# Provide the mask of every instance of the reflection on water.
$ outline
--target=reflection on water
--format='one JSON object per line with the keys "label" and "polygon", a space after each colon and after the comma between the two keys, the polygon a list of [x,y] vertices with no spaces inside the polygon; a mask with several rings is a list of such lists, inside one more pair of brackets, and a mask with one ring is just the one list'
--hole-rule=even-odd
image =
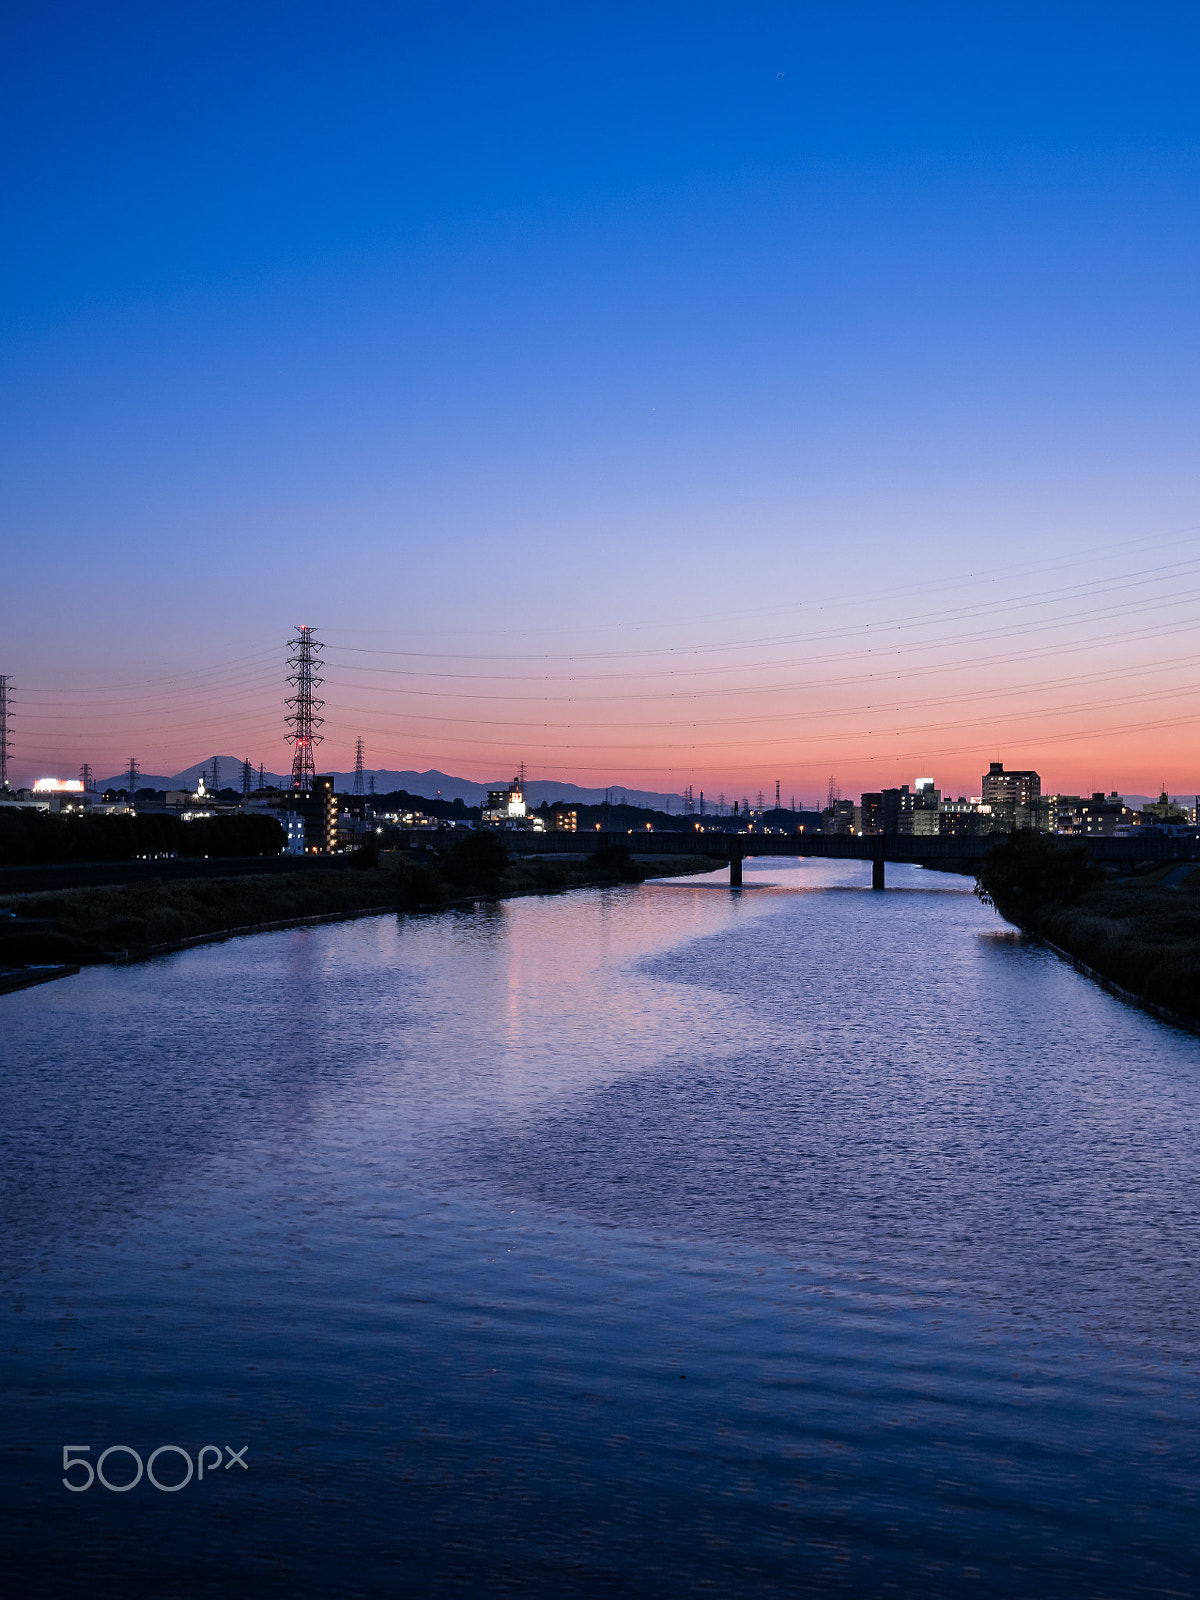
{"label": "reflection on water", "polygon": [[[20,993],[0,1001],[6,1256],[1,1274],[9,1345],[7,1491],[19,1513],[11,1563],[30,1593],[523,1594],[1145,1595],[1190,1592],[1200,1546],[1195,1529],[1200,1044],[1115,1001],[1039,948],[1008,937],[960,879],[892,868],[888,893],[872,895],[853,863],[747,863],[747,891],[732,895],[716,878],[565,896],[420,919],[383,918],[243,940]],[[168,1495],[62,1490],[62,1443],[245,1443],[253,1471]]]}

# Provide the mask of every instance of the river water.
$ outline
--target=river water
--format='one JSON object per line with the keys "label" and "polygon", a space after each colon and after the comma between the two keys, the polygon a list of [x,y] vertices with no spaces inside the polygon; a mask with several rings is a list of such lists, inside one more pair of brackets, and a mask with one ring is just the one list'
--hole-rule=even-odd
{"label": "river water", "polygon": [[[528,900],[423,918],[384,917],[233,941],[125,969],[101,969],[0,1000],[0,1093],[3,1097],[6,1568],[21,1596],[950,1596],[1109,1597],[1196,1594],[1200,1568],[1198,1351],[1200,1347],[1200,1042],[1110,997],[977,904],[967,880],[891,866],[887,893],[871,893],[859,864],[748,862],[741,894],[714,877]],[[183,1449],[209,1466],[178,1491],[63,1487],[62,1446]],[[168,1451],[153,1468],[161,1483],[181,1480],[185,1457]],[[120,1450],[101,1469],[118,1486],[137,1470]]]}

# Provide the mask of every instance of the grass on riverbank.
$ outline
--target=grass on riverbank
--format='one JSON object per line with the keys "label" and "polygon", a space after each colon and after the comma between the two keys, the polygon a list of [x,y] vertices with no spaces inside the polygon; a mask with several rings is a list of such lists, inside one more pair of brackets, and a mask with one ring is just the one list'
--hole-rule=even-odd
{"label": "grass on riverbank", "polygon": [[1006,919],[1053,944],[1109,982],[1190,1022],[1200,1022],[1200,868],[1180,885],[1165,886],[1161,880],[1173,871],[1169,865],[1137,876],[1112,877],[1088,865],[1084,851],[1033,836],[1014,835],[980,867],[978,890]]}
{"label": "grass on riverbank", "polygon": [[1075,905],[1053,909],[1043,917],[1040,931],[1044,937],[1119,986],[1153,1004],[1200,1023],[1200,894],[1191,882],[1174,889],[1129,879],[1091,891]]}
{"label": "grass on riverbank", "polygon": [[492,895],[502,898],[637,880],[644,875],[662,876],[711,870],[720,863],[695,858],[657,863],[651,870],[630,869],[627,863],[516,861],[480,881],[440,860],[423,865],[405,857],[385,858],[361,871],[318,871],[189,880],[150,880],[127,885],[46,892],[1,898],[0,904],[17,912],[22,924],[6,931],[0,922],[0,967],[47,962],[87,962],[141,954],[156,948],[265,924],[376,911],[422,911]]}

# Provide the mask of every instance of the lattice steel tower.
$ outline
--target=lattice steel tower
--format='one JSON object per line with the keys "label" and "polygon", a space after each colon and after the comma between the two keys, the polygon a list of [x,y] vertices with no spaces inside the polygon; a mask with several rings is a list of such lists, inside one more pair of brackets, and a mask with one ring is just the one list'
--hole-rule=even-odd
{"label": "lattice steel tower", "polygon": [[8,729],[9,711],[9,696],[11,685],[8,675],[0,674],[0,790],[8,790],[8,762],[11,751]]}
{"label": "lattice steel tower", "polygon": [[295,694],[286,701],[290,713],[285,720],[290,731],[284,737],[295,746],[291,777],[291,788],[304,791],[311,790],[315,773],[314,748],[324,737],[317,732],[324,720],[319,714],[325,703],[314,695],[324,681],[320,674],[322,648],[312,627],[299,625],[295,638],[289,640],[288,666],[291,670],[286,682],[295,689]]}
{"label": "lattice steel tower", "polygon": [[353,796],[363,796],[365,792],[364,775],[364,741],[360,735],[356,740],[354,777],[352,792]]}

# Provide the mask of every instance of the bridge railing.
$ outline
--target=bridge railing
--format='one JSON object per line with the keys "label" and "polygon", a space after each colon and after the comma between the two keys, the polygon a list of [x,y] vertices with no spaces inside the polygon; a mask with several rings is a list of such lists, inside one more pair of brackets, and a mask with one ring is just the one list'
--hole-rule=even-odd
{"label": "bridge railing", "polygon": [[[967,862],[980,861],[1004,835],[971,836],[878,834],[870,835],[783,834],[692,830],[676,832],[652,831],[529,832],[514,830],[500,832],[508,848],[517,856],[573,855],[583,858],[602,848],[620,846],[635,856],[707,856],[723,861],[751,857],[810,857],[826,859],[916,863],[957,860]],[[1200,839],[1169,836],[1148,828],[1141,836],[1083,838],[1091,860],[1113,864],[1200,860]],[[398,842],[401,849],[442,849],[452,843],[455,835],[427,830],[404,830]]]}

